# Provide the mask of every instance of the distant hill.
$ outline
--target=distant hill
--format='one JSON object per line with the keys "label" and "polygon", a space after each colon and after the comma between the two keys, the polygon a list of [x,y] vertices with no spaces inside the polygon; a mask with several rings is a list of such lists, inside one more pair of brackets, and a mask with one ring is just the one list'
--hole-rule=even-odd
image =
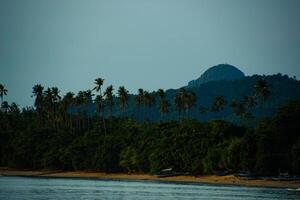
{"label": "distant hill", "polygon": [[206,83],[212,81],[236,80],[241,79],[245,77],[244,73],[237,68],[231,65],[227,64],[221,64],[214,66],[205,71],[198,79],[190,81],[188,84],[188,87],[199,87],[201,84]]}
{"label": "distant hill", "polygon": [[[218,113],[214,113],[209,111],[205,114],[199,112],[199,106],[204,106],[209,110],[215,97],[220,95],[224,97],[229,105],[232,100],[241,100],[246,95],[254,95],[254,86],[257,80],[262,79],[266,80],[271,86],[271,96],[269,100],[264,103],[260,102],[252,111],[257,121],[262,118],[273,115],[279,107],[291,100],[300,99],[300,81],[281,74],[264,76],[260,75],[247,76],[234,66],[222,64],[224,65],[218,65],[211,68],[201,75],[199,79],[189,82],[185,88],[196,93],[197,97],[197,101],[196,105],[189,113],[185,113],[186,117],[198,119],[204,121],[215,119],[220,119],[240,123],[239,118],[234,115],[232,109],[228,106],[222,111]],[[149,109],[147,108],[138,111],[135,101],[135,95],[130,95],[128,106],[124,115],[139,119],[137,120],[147,119],[151,121],[160,121],[159,105],[159,101],[156,97],[156,105]],[[177,119],[178,115],[174,107],[173,99],[179,89],[171,89],[166,91],[166,96],[171,105],[170,112],[167,116],[164,117],[165,120],[173,119]],[[114,105],[113,112],[115,116],[120,116],[121,114],[118,104]],[[95,110],[95,104],[88,110],[90,111]],[[105,113],[108,114],[108,107]],[[118,101],[116,97],[114,101]]]}

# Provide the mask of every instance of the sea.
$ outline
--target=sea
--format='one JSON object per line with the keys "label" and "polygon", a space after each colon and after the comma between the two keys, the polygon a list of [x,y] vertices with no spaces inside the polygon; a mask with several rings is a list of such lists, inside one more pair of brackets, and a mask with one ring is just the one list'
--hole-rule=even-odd
{"label": "sea", "polygon": [[196,199],[219,200],[223,199],[232,200],[274,200],[278,199],[283,200],[300,200],[300,190],[283,188],[259,187],[234,186],[226,185],[194,184],[181,184],[165,182],[151,181],[135,181],[113,180],[85,179],[53,178],[20,177],[6,176],[0,176],[0,200],[75,200],[87,200],[91,199],[108,200],[172,200],[176,199],[181,200],[190,199],[188,200]]}

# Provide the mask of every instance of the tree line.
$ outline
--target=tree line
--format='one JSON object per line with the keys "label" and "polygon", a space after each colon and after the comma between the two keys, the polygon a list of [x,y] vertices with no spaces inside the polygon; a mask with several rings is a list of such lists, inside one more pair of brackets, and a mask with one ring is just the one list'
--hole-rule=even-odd
{"label": "tree line", "polygon": [[[90,118],[96,114],[104,124],[104,118],[123,117],[132,117],[143,122],[150,119],[150,109],[157,105],[160,113],[160,121],[177,120],[192,118],[191,110],[197,107],[196,103],[198,98],[193,90],[185,87],[179,89],[174,96],[173,100],[169,101],[166,97],[166,91],[159,89],[156,91],[150,92],[141,88],[136,95],[131,95],[124,86],[120,86],[116,92],[116,96],[114,93],[114,88],[111,84],[103,92],[104,79],[98,77],[95,81],[95,88],[83,91],[79,91],[76,96],[73,92],[68,92],[62,97],[57,87],[50,87],[46,89],[41,84],[36,84],[32,89],[32,96],[34,99],[34,111],[36,112],[39,126],[47,126],[51,125],[55,127],[61,125],[67,125],[75,129],[82,129],[82,126],[89,128],[92,124],[90,124]],[[251,111],[257,104],[268,100],[271,94],[271,86],[264,79],[259,79],[256,83],[253,88],[255,92],[253,96],[244,96],[239,102],[235,99],[229,101],[220,95],[215,97],[212,102],[210,107],[205,107],[200,105],[197,109],[200,114],[204,115],[210,112],[216,113],[224,110],[226,106],[230,107],[236,116],[242,119],[249,119],[253,118]],[[2,111],[7,111],[12,106],[17,107],[16,103],[9,104],[8,102],[3,100],[8,91],[3,84],[0,84],[0,94]],[[136,110],[136,116],[128,116],[126,113],[130,102]],[[173,118],[167,117],[171,110],[177,111],[177,118]],[[96,109],[91,111],[91,105],[96,105]],[[103,127],[105,130],[105,123]]]}
{"label": "tree line", "polygon": [[[99,170],[109,172],[132,172],[155,173],[162,169],[171,167],[179,171],[189,172],[193,174],[209,174],[226,170],[232,172],[247,170],[262,174],[277,174],[279,170],[299,174],[300,159],[300,146],[298,121],[300,112],[300,105],[299,101],[292,102],[278,111],[277,115],[270,119],[264,120],[257,128],[239,126],[220,120],[214,120],[207,122],[201,122],[190,117],[190,109],[194,107],[197,97],[193,92],[185,88],[181,88],[174,97],[173,102],[169,102],[165,96],[165,91],[161,89],[155,92],[148,92],[140,88],[135,96],[130,95],[124,86],[119,87],[117,91],[117,98],[113,93],[113,86],[108,86],[104,91],[102,90],[104,79],[98,77],[95,81],[95,87],[89,90],[79,92],[76,96],[70,91],[61,98],[59,89],[55,87],[44,89],[44,87],[38,84],[33,87],[34,109],[28,108],[20,109],[18,105],[14,103],[9,104],[3,99],[8,92],[4,85],[0,84],[1,107],[0,116],[1,123],[0,130],[0,165],[18,168],[43,168],[73,170]],[[271,94],[270,86],[265,80],[258,80],[254,86],[255,96],[244,96],[241,101],[233,100],[229,102],[221,96],[215,97],[210,108],[199,107],[199,112],[218,112],[228,105],[232,107],[236,115],[242,118],[251,118],[251,109],[258,104],[260,98],[265,104]],[[161,117],[160,123],[147,120],[148,108],[155,105],[157,99]],[[134,102],[141,120],[137,120],[125,114],[129,102]],[[170,109],[176,109],[179,118],[170,120],[166,118]],[[88,105],[95,103],[97,114],[90,112]],[[119,115],[115,117],[113,110],[116,104],[119,109]],[[135,101],[128,101],[133,97]]]}

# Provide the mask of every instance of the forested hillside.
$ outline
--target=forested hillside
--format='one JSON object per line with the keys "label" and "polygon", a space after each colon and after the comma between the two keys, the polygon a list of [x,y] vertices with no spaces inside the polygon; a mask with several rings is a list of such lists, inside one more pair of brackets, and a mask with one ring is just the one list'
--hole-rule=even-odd
{"label": "forested hillside", "polygon": [[[276,75],[265,76],[255,75],[246,77],[242,79],[227,81],[215,81],[202,84],[197,87],[183,87],[188,91],[194,92],[196,96],[195,104],[186,112],[182,113],[185,118],[196,119],[203,121],[213,120],[214,119],[221,119],[239,124],[244,123],[251,125],[257,125],[259,120],[273,115],[279,107],[294,99],[300,99],[300,81],[289,77],[285,75],[278,74]],[[124,114],[122,113],[118,105],[113,106],[113,116],[119,116],[123,115],[133,117],[138,120],[142,121],[147,119],[153,121],[159,121],[162,119],[160,114],[159,105],[160,103],[159,96],[156,96],[152,103],[140,106],[139,109],[135,102],[137,95],[129,95],[128,106]],[[249,121],[249,120],[242,119],[233,112],[232,102],[237,101],[243,101],[244,98],[250,96],[255,96],[255,91],[254,84],[261,79],[265,80],[270,87],[271,94],[267,102],[264,103],[263,100],[258,100],[257,105],[250,109],[254,118]],[[163,116],[163,120],[176,120],[179,118],[174,99],[180,89],[170,89],[165,92],[166,99],[170,105],[169,112]],[[224,108],[216,112],[212,111],[213,104],[215,97],[223,97],[225,102]],[[95,106],[92,106],[88,109],[92,112],[95,110]],[[107,106],[104,113],[109,114],[109,108]]]}

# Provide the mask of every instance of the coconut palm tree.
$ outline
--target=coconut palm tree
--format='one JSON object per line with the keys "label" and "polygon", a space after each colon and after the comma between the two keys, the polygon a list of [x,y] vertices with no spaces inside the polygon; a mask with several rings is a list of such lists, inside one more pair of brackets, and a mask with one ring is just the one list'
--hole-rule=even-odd
{"label": "coconut palm tree", "polygon": [[216,96],[213,101],[213,103],[211,109],[212,112],[219,112],[224,109],[227,103],[224,97],[222,96]]}
{"label": "coconut palm tree", "polygon": [[[90,121],[91,116],[90,116],[91,114],[89,112],[89,105],[91,105],[93,101],[92,98],[93,95],[91,90],[87,90],[83,92],[83,103],[85,107],[85,111],[84,111],[87,117],[87,128],[89,132],[90,128],[90,123],[91,119]],[[104,128],[105,130],[105,126],[104,124]]]}
{"label": "coconut palm tree", "polygon": [[120,102],[120,107],[122,111],[123,116],[124,116],[127,103],[127,102],[129,98],[129,94],[128,90],[126,90],[124,86],[120,86],[118,90],[118,95]]}
{"label": "coconut palm tree", "polygon": [[256,103],[252,98],[254,97],[251,97],[245,96],[242,102],[239,102],[234,99],[231,103],[230,105],[232,108],[235,115],[240,118],[240,124],[249,122],[247,121],[249,120],[254,118],[255,117],[251,114],[250,109],[252,109],[256,104]]}
{"label": "coconut palm tree", "polygon": [[[103,96],[97,95],[94,101],[94,102],[96,105],[96,109],[97,113],[101,113],[101,112],[103,109],[103,107],[102,107],[104,103],[103,103],[104,101]],[[106,135],[106,126],[104,117],[101,117],[104,131]]]}
{"label": "coconut palm tree", "polygon": [[43,95],[44,99],[44,109],[46,113],[46,119],[47,117],[46,121],[50,122],[51,119],[54,119],[50,116],[53,115],[53,96],[51,88],[47,88],[47,91],[46,89]]}
{"label": "coconut palm tree", "polygon": [[155,104],[155,98],[154,93],[149,93],[148,91],[144,91],[144,105],[146,109],[147,107],[148,113],[148,121],[150,117],[149,115],[151,107]]}
{"label": "coconut palm tree", "polygon": [[85,101],[85,95],[83,91],[79,91],[76,97],[75,96],[76,111],[77,117],[76,115],[77,120],[76,118],[77,124],[77,129],[80,130],[81,130],[82,126],[82,117],[83,111],[82,113],[83,109],[82,106],[84,105]]}
{"label": "coconut palm tree", "polygon": [[266,80],[260,79],[258,80],[257,80],[254,86],[255,93],[255,97],[259,100],[260,100],[260,110],[267,106],[265,103],[270,97],[271,96],[271,92],[270,89],[271,85],[268,84]]}
{"label": "coconut palm tree", "polygon": [[102,108],[103,108],[102,101],[103,100],[102,91],[101,92],[104,81],[104,79],[100,78],[95,79],[95,82],[94,82],[96,86],[95,86],[93,90],[97,90],[95,91],[99,92],[100,98],[101,96],[100,100],[101,100],[99,103],[99,105],[100,103],[99,108],[101,108],[99,111],[99,115],[101,116],[101,112]]}
{"label": "coconut palm tree", "polygon": [[232,107],[233,111],[235,114],[237,116],[241,118],[243,118],[244,114],[245,116],[246,111],[245,104],[241,103],[240,104],[237,100],[233,99],[230,105]]}
{"label": "coconut palm tree", "polygon": [[265,80],[261,79],[258,79],[254,87],[255,91],[255,95],[258,97],[262,98],[263,101],[266,101],[270,96],[271,95],[270,86]]}
{"label": "coconut palm tree", "polygon": [[11,114],[15,116],[15,117],[21,113],[21,111],[19,107],[20,106],[15,103],[13,101],[9,107],[9,110]]}
{"label": "coconut palm tree", "polygon": [[178,118],[180,121],[182,112],[184,110],[185,102],[184,103],[184,98],[186,94],[186,92],[184,88],[181,88],[176,94],[174,98],[175,109],[177,110],[178,114]]}
{"label": "coconut palm tree", "polygon": [[63,98],[63,101],[66,102],[66,106],[64,107],[65,109],[66,112],[68,108],[74,104],[74,96],[75,96],[73,92],[67,92]]}
{"label": "coconut palm tree", "polygon": [[101,94],[101,89],[103,85],[104,81],[104,79],[100,78],[96,78],[94,84],[97,86],[94,87],[94,91],[95,90]]}
{"label": "coconut palm tree", "polygon": [[69,128],[71,128],[71,130],[73,130],[72,119],[71,115],[68,112],[71,106],[73,106],[75,104],[74,93],[70,92],[67,92],[63,98],[60,104],[60,112],[63,113],[63,121],[66,121]]}
{"label": "coconut palm tree", "polygon": [[160,107],[161,119],[163,119],[165,115],[169,113],[169,109],[170,105],[168,101],[166,99],[162,99],[162,101],[160,103]]}
{"label": "coconut palm tree", "polygon": [[52,87],[51,90],[52,96],[52,100],[53,100],[52,104],[53,108],[52,106],[53,117],[54,127],[58,128],[57,127],[58,123],[59,120],[58,109],[59,102],[60,104],[61,96],[59,94],[60,92],[58,88],[56,87]]}
{"label": "coconut palm tree", "polygon": [[244,104],[245,108],[249,109],[247,110],[251,109],[257,105],[257,103],[254,97],[250,96],[245,96],[243,97],[243,101],[242,103]]}
{"label": "coconut palm tree", "polygon": [[183,112],[184,110],[187,115],[192,107],[193,108],[196,104],[196,94],[192,91],[189,92],[185,89],[183,88],[182,87],[176,95],[175,98],[177,102],[177,106],[175,103],[176,109],[178,112],[179,110],[181,114],[182,110]]}
{"label": "coconut palm tree", "polygon": [[188,93],[186,93],[184,94],[185,110],[187,114],[188,114],[191,109],[196,105],[196,94],[192,91]]}
{"label": "coconut palm tree", "polygon": [[163,110],[163,106],[167,106],[164,104],[167,102],[164,102],[165,98],[165,91],[162,89],[158,89],[157,94],[159,98],[160,101],[159,106],[160,113],[161,117],[160,116],[161,120],[163,117],[163,113],[164,115]]}
{"label": "coconut palm tree", "polygon": [[113,96],[113,86],[111,85],[107,87],[104,93],[106,102],[108,103],[110,115],[110,128],[112,125],[112,110],[114,105]]}
{"label": "coconut palm tree", "polygon": [[102,94],[102,88],[104,81],[104,79],[100,78],[95,79],[95,82],[94,82],[96,86],[95,86],[93,90],[97,90],[95,91],[99,92],[98,102],[96,103],[100,104],[98,106],[98,111],[100,119],[102,118],[103,128],[104,126],[104,131],[106,132],[105,122],[104,115],[103,97]]}
{"label": "coconut palm tree", "polygon": [[165,91],[162,89],[158,89],[157,94],[160,99],[161,100],[165,98]]}
{"label": "coconut palm tree", "polygon": [[51,90],[53,98],[53,102],[54,104],[58,104],[61,99],[61,96],[59,94],[60,92],[58,88],[56,87],[52,87]]}
{"label": "coconut palm tree", "polygon": [[[142,105],[143,107],[144,101],[144,91],[141,87],[139,90],[138,88],[138,93],[135,98],[135,100],[138,112],[138,118],[139,118],[141,111],[140,113],[141,109]],[[144,116],[142,116],[142,120],[144,120]]]}
{"label": "coconut palm tree", "polygon": [[36,84],[33,88],[33,96],[35,96],[35,101],[34,105],[35,105],[39,121],[39,125],[42,125],[43,121],[43,91],[44,87],[39,84]]}
{"label": "coconut palm tree", "polygon": [[57,126],[57,123],[59,119],[58,112],[58,106],[60,102],[61,98],[59,94],[60,92],[57,87],[53,87],[51,88],[47,88],[43,95],[44,97],[44,109],[47,115],[47,119],[50,123],[52,125],[55,127]]}
{"label": "coconut palm tree", "polygon": [[0,84],[0,91],[1,105],[3,102],[3,98],[6,94],[7,95],[8,90],[7,90],[3,84]]}
{"label": "coconut palm tree", "polygon": [[[97,95],[96,96],[96,97],[94,101],[94,102],[96,106],[96,111],[97,113],[101,113],[102,107],[102,103],[101,102],[105,101],[103,100],[103,96]],[[99,118],[104,119],[102,117]],[[103,120],[102,121],[103,123]]]}
{"label": "coconut palm tree", "polygon": [[8,113],[10,109],[10,106],[8,102],[7,101],[3,101],[1,105],[1,109],[4,113]]}

